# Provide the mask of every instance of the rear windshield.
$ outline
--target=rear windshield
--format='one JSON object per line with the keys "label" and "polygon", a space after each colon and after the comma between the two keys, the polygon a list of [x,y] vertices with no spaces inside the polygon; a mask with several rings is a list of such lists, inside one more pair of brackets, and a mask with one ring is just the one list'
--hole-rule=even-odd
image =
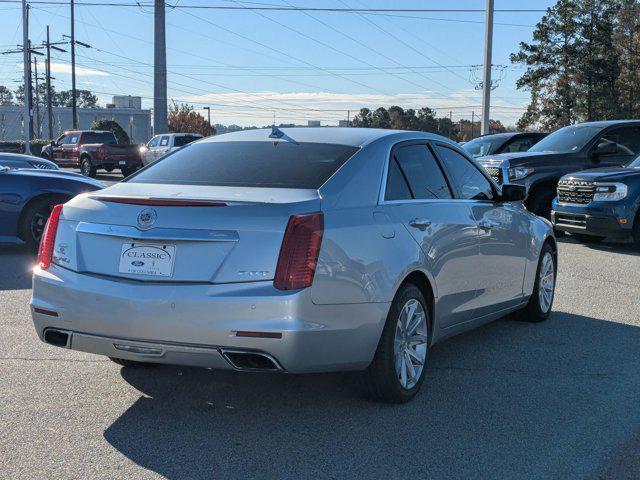
{"label": "rear windshield", "polygon": [[188,145],[145,168],[127,182],[134,183],[182,184],[193,185],[317,189],[342,165],[357,151],[357,147],[341,145],[317,143],[271,142],[202,142]]}
{"label": "rear windshield", "polygon": [[183,135],[185,136],[176,136],[174,139],[174,146],[177,147],[183,146],[196,140],[197,140],[203,137],[201,137],[188,135]]}
{"label": "rear windshield", "polygon": [[117,142],[114,134],[109,132],[83,132],[81,140],[82,144],[116,144]]}

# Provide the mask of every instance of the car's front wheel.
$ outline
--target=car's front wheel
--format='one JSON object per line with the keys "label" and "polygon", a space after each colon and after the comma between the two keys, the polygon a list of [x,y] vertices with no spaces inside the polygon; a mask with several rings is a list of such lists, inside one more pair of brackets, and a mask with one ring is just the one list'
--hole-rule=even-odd
{"label": "car's front wheel", "polygon": [[418,392],[424,380],[428,357],[430,334],[430,325],[429,312],[425,299],[420,290],[414,285],[409,283],[402,286],[393,301],[372,363],[362,374],[363,387],[367,396],[375,400],[390,403],[403,403],[412,399]]}
{"label": "car's front wheel", "polygon": [[540,254],[533,291],[527,305],[521,312],[521,318],[526,321],[535,322],[540,322],[546,320],[550,315],[555,293],[555,288],[557,272],[556,256],[550,244],[545,243]]}

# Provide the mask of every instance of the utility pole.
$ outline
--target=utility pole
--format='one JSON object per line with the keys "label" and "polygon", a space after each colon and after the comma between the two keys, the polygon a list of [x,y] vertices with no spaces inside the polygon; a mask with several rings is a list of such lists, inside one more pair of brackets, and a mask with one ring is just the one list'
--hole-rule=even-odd
{"label": "utility pole", "polygon": [[350,110],[347,110],[347,127],[348,127],[352,126],[350,124]]}
{"label": "utility pole", "polygon": [[472,111],[471,132],[471,138],[469,139],[473,139],[474,137],[474,129],[475,117],[475,113],[476,112]]}
{"label": "utility pole", "polygon": [[45,74],[46,80],[47,122],[48,122],[48,137],[51,141],[53,138],[53,129],[52,106],[52,89],[51,80],[55,78],[51,74],[51,49],[61,52],[65,52],[67,51],[57,46],[58,45],[69,43],[65,41],[51,42],[50,39],[49,25],[46,26],[46,41],[43,45],[46,49],[46,62],[45,60],[46,70]]}
{"label": "utility pole", "polygon": [[484,70],[482,88],[483,95],[482,102],[481,134],[485,135],[489,133],[490,105],[491,79],[492,55],[493,22],[494,8],[494,0],[486,0],[486,14],[485,37]]}
{"label": "utility pole", "polygon": [[50,54],[51,48],[49,32],[49,25],[47,25],[46,30],[46,81],[47,103],[47,111],[48,133],[48,138],[53,141],[52,114],[52,100],[51,96],[52,92],[51,87],[51,56]]}
{"label": "utility pole", "polygon": [[75,52],[75,39],[74,4],[74,0],[70,0],[70,6],[71,10],[70,15],[71,26],[70,31],[71,55],[72,81],[72,129],[78,129],[77,109],[76,86]]}
{"label": "utility pole", "polygon": [[449,131],[448,136],[451,140],[452,136],[453,127],[452,116],[452,111],[450,111],[449,116],[450,123],[449,124]]}
{"label": "utility pole", "polygon": [[208,114],[208,122],[211,127],[211,118],[210,113],[211,107],[209,106],[204,106],[203,109],[207,110]]}
{"label": "utility pole", "polygon": [[35,90],[35,120],[36,118],[35,126],[36,124],[35,130],[35,134],[36,138],[40,138],[40,130],[39,101],[38,82],[37,59],[38,58],[34,58],[33,61],[34,68]]}
{"label": "utility pole", "polygon": [[28,22],[28,7],[26,0],[22,0],[23,32],[23,56],[24,90],[24,122],[23,120],[25,131],[25,154],[29,155],[31,152],[30,148],[31,130],[31,110],[30,99],[27,92],[30,81],[30,77],[29,66],[30,68],[28,45],[29,45]]}
{"label": "utility pole", "polygon": [[154,126],[154,135],[167,133],[168,129],[167,112],[167,79],[166,56],[165,15],[165,4],[164,0],[155,0],[154,13]]}

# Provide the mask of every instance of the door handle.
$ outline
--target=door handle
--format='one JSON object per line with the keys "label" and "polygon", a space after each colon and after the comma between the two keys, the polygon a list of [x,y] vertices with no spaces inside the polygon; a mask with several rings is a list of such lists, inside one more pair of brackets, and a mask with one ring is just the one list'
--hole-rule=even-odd
{"label": "door handle", "polygon": [[496,225],[491,222],[487,221],[482,221],[480,222],[479,223],[479,228],[483,230],[488,231],[492,230]]}
{"label": "door handle", "polygon": [[426,219],[417,217],[419,218],[415,218],[409,222],[409,225],[413,227],[423,231],[427,229],[426,228],[430,226],[432,222]]}

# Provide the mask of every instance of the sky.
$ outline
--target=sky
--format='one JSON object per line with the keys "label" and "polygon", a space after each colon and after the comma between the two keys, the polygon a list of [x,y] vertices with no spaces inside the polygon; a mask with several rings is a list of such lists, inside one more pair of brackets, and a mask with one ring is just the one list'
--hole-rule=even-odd
{"label": "sky", "polygon": [[[304,124],[309,120],[320,120],[324,126],[352,117],[360,108],[397,105],[416,109],[426,106],[436,109],[439,116],[451,115],[454,121],[480,115],[481,91],[476,88],[482,76],[481,66],[484,56],[484,12],[388,12],[371,14],[336,12],[269,11],[238,9],[199,9],[192,6],[252,7],[256,6],[403,9],[421,8],[484,9],[486,0],[207,0],[169,0],[168,4],[179,7],[166,9],[168,89],[169,102],[188,103],[207,116],[204,106],[210,106],[212,123],[264,126],[274,122]],[[135,6],[133,0],[108,0],[117,6],[76,4],[76,38],[92,48],[76,47],[77,87],[94,91],[103,107],[115,95],[141,95],[144,109],[153,107],[153,7]],[[513,126],[528,103],[528,92],[516,89],[516,82],[524,69],[509,62],[509,54],[517,51],[520,41],[531,41],[532,31],[544,12],[523,10],[542,10],[554,4],[556,0],[495,0],[495,9],[519,9],[515,12],[496,12],[494,29],[492,117]],[[45,40],[46,25],[50,25],[51,41],[60,41],[70,30],[70,6],[32,2],[30,12],[30,38],[34,46]],[[0,52],[22,43],[22,22],[20,4],[0,0]],[[0,84],[15,89],[22,80],[21,54],[0,55]],[[70,89],[70,51],[53,53],[52,70],[56,90]],[[148,5],[150,0],[140,0],[139,4]]]}

